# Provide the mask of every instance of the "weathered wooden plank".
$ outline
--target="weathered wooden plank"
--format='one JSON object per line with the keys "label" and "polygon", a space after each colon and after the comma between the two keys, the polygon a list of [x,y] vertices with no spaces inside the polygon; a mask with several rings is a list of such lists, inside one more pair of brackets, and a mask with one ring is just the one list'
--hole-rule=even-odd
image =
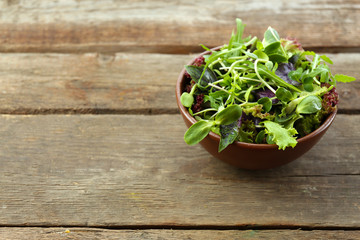
{"label": "weathered wooden plank", "polygon": [[190,57],[172,55],[146,54],[118,54],[114,55],[94,54],[72,55],[44,54],[21,54],[5,55],[0,60],[0,71],[1,93],[0,100],[2,112],[27,112],[33,109],[41,111],[43,109],[86,109],[81,112],[93,112],[94,108],[99,110],[113,109],[121,111],[147,112],[153,110],[157,112],[166,111],[176,111],[175,92],[175,85],[177,77],[183,66]]}
{"label": "weathered wooden plank", "polygon": [[261,37],[266,29],[270,24],[283,36],[297,37],[307,47],[334,47],[343,48],[354,47],[358,49],[360,45],[358,34],[360,30],[360,6],[356,0],[336,1],[323,0],[319,1],[310,0],[304,1],[298,0],[290,2],[286,0],[264,1],[212,1],[209,5],[209,1],[163,1],[159,0],[143,1],[98,1],[92,0],[78,1],[66,0],[61,2],[54,0],[20,0],[14,1],[2,0],[0,14],[0,51],[26,51],[37,52],[42,51],[73,52],[106,51],[114,52],[121,51],[164,52],[186,52],[197,49],[200,43],[210,46],[218,46],[227,42],[232,31],[235,27],[235,18],[240,16],[247,25],[246,34]]}
{"label": "weathered wooden plank", "polygon": [[347,231],[335,230],[331,231],[321,230],[306,231],[298,230],[228,230],[224,231],[216,230],[111,230],[92,228],[0,228],[0,237],[4,239],[16,239],[20,240],[24,239],[29,240],[36,240],[40,239],[45,240],[72,239],[80,239],[84,240],[89,239],[118,239],[137,240],[141,239],[156,240],[162,239],[171,240],[186,239],[190,240],[194,239],[198,240],[219,239],[217,240],[230,239],[244,239],[253,240],[257,239],[272,240],[288,240],[286,239],[301,240],[305,239],[320,240],[325,239],[329,240],[334,239],[355,240],[360,238],[360,231]]}
{"label": "weathered wooden plank", "polygon": [[[173,113],[177,112],[175,96],[175,85],[178,75],[185,64],[190,61],[194,55],[153,54],[135,54],[119,53],[112,55],[90,53],[81,55],[71,54],[0,54],[0,113],[68,112],[95,113],[99,112],[166,113]],[[339,106],[341,110],[360,110],[360,80],[352,83],[340,84],[338,89],[341,97]],[[344,73],[360,79],[358,68],[360,64],[360,54],[328,54],[334,60],[333,73]]]}
{"label": "weathered wooden plank", "polygon": [[257,172],[238,170],[215,159],[198,146],[190,147],[183,142],[185,127],[179,115],[157,115],[153,116],[129,115],[1,115],[0,120],[1,143],[0,148],[1,167],[0,172],[0,225],[11,226],[29,225],[34,226],[123,226],[222,226],[243,227],[247,226],[296,227],[343,227],[358,228],[360,224],[360,164],[358,115],[339,115],[329,131],[314,149],[297,161],[277,169]]}

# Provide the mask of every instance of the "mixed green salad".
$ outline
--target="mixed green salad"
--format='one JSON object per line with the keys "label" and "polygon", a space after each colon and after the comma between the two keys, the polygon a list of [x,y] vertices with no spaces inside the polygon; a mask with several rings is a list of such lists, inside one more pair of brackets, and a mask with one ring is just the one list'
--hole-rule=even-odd
{"label": "mixed green salad", "polygon": [[260,144],[264,143],[277,144],[279,149],[283,150],[289,147],[295,147],[297,143],[296,139],[305,136],[319,127],[327,116],[336,109],[339,98],[335,88],[337,82],[350,82],[356,79],[345,75],[331,73],[329,66],[333,62],[326,56],[317,54],[311,51],[305,51],[295,39],[285,38],[280,38],[276,30],[270,27],[266,30],[262,41],[255,37],[242,38],[245,25],[237,18],[237,31],[232,33],[229,43],[216,50],[212,50],[202,45],[209,53],[196,58],[192,65],[185,66],[186,71],[185,75],[186,85],[181,96],[181,103],[197,121],[187,131],[184,136],[185,142],[191,145],[197,144],[208,135],[210,131],[220,135],[220,142],[218,150],[220,152],[235,141]]}

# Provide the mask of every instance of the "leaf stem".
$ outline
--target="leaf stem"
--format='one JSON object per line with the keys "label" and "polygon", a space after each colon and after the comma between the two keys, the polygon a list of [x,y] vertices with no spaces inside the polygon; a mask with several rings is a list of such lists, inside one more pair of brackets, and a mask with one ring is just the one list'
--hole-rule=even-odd
{"label": "leaf stem", "polygon": [[266,60],[258,59],[257,59],[254,64],[254,66],[255,72],[258,77],[267,88],[270,89],[275,95],[276,91],[261,77],[258,71],[257,65],[259,61],[262,62],[266,62]]}
{"label": "leaf stem", "polygon": [[252,78],[244,77],[239,77],[240,80],[248,80],[258,82],[263,82],[261,80]]}
{"label": "leaf stem", "polygon": [[213,108],[207,108],[209,109],[205,109],[196,113],[193,114],[193,116],[201,114],[206,112],[213,111],[217,111],[217,109]]}
{"label": "leaf stem", "polygon": [[313,79],[314,80],[316,84],[320,86],[321,84],[316,78],[315,76]]}
{"label": "leaf stem", "polygon": [[208,65],[208,67],[212,69],[213,65],[221,61],[222,60],[220,57],[216,60],[215,60]]}
{"label": "leaf stem", "polygon": [[194,84],[192,88],[191,89],[191,90],[189,94],[192,95],[193,95],[196,89],[197,85],[198,84]]}
{"label": "leaf stem", "polygon": [[[211,83],[208,83],[208,85],[212,87],[225,92],[230,95],[232,95],[232,93],[231,93],[227,90],[223,88],[218,86]],[[242,100],[235,96],[235,95],[234,93],[234,98],[239,101],[242,102],[244,102],[244,100]]]}
{"label": "leaf stem", "polygon": [[246,43],[244,44],[246,47],[253,44],[253,43],[257,41],[257,37],[256,36],[254,37]]}
{"label": "leaf stem", "polygon": [[221,76],[222,77],[224,77],[228,75],[232,72],[233,72],[233,69],[234,71],[236,65],[244,61],[243,59],[236,61],[233,63],[231,65],[228,69],[227,73]]}
{"label": "leaf stem", "polygon": [[216,84],[220,83],[224,81],[224,79],[219,79],[219,80],[212,83],[212,84]]}

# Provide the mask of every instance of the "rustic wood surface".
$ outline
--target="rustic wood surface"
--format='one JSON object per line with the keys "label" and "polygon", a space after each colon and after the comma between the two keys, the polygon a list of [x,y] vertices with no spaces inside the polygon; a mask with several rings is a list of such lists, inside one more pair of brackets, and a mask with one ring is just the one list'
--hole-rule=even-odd
{"label": "rustic wood surface", "polygon": [[158,52],[187,52],[191,50],[199,50],[199,42],[211,46],[218,46],[228,41],[230,33],[234,28],[234,19],[239,16],[247,25],[246,34],[260,37],[269,25],[275,27],[282,36],[297,37],[306,47],[335,48],[339,51],[345,48],[360,48],[360,41],[358,35],[360,28],[359,22],[360,8],[357,0],[331,1],[325,0],[315,1],[311,0],[303,1],[274,0],[270,1],[207,1],[203,0],[165,1],[158,0],[142,1],[118,1],[106,0],[102,1],[86,0],[81,1],[65,0],[59,2],[55,0],[2,0],[0,14],[0,51],[9,51],[44,52],[48,51],[67,52],[79,52],[100,51],[113,52],[117,51]]}
{"label": "rustic wood surface", "polygon": [[212,226],[217,227],[254,226],[280,226],[294,228],[335,227],[356,228],[360,220],[359,163],[359,128],[348,129],[360,121],[360,115],[339,115],[331,129],[317,146],[297,161],[275,170],[254,172],[235,169],[215,159],[199,146],[189,147],[184,143],[182,137],[186,129],[179,115],[49,115],[21,116],[1,115],[0,122],[2,141],[6,144],[1,148],[0,157],[2,164],[0,179],[2,189],[0,207],[0,225],[67,226],[117,227],[126,226]]}
{"label": "rustic wood surface", "polygon": [[[181,70],[195,55],[153,54],[141,54],[127,53],[105,54],[92,53],[82,54],[45,54],[17,53],[15,54],[0,54],[0,113],[67,113],[71,112],[84,113],[177,113],[177,107],[175,97],[175,83]],[[360,80],[346,84],[339,84],[338,90],[341,97],[339,105],[340,111],[352,112],[360,110]],[[360,73],[357,68],[360,64],[360,54],[327,54],[334,62],[332,69],[334,73],[345,73],[360,79]]]}
{"label": "rustic wood surface", "polygon": [[247,25],[245,33],[260,37],[270,24],[282,35],[296,37],[304,48],[324,53],[334,61],[332,71],[360,78],[360,6],[357,0],[332,1],[326,0],[217,1],[105,0],[101,1],[89,0],[0,0],[0,239],[205,239],[360,239],[360,81],[338,85],[340,97],[339,112],[334,123],[319,143],[301,158],[285,166],[265,171],[247,171],[234,168],[212,157],[198,145],[190,147],[183,142],[183,135],[186,128],[178,112],[175,99],[175,82],[182,67],[201,51],[200,43],[212,48],[226,43],[235,25],[235,18],[239,16]]}
{"label": "rustic wood surface", "polygon": [[333,239],[352,240],[358,240],[360,237],[360,231],[344,231],[340,230],[324,231],[314,230],[310,231],[294,230],[229,230],[225,231],[215,230],[112,230],[93,228],[2,228],[0,231],[0,235],[3,239],[32,240],[39,240],[37,239],[48,240],[77,239],[85,240],[106,239],[120,239],[133,240],[146,239],[169,240],[177,240],[181,239],[194,240],[223,239],[238,239],[255,240],[259,239],[270,240],[302,240],[306,239],[317,240],[329,240]]}

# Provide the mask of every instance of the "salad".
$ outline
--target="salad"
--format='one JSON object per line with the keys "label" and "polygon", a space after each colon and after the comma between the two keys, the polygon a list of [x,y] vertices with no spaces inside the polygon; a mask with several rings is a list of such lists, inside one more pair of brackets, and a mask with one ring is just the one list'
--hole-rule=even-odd
{"label": "salad", "polygon": [[329,65],[334,63],[325,55],[319,55],[311,51],[305,51],[297,40],[289,38],[281,38],[275,29],[270,27],[265,31],[263,40],[251,36],[243,38],[244,25],[240,19],[236,19],[237,31],[232,33],[229,43],[215,50],[202,46],[208,53],[195,59],[194,64],[185,66],[186,71],[185,76],[186,86],[181,96],[181,103],[197,121],[187,131],[184,136],[185,142],[190,145],[197,144],[212,131],[220,136],[220,141],[218,151],[220,152],[235,141],[259,144],[276,144],[281,151],[289,147],[295,147],[297,143],[296,139],[305,136],[319,127],[329,114],[335,110],[339,100],[336,88],[337,82],[352,82],[355,78],[340,74],[332,75]]}

